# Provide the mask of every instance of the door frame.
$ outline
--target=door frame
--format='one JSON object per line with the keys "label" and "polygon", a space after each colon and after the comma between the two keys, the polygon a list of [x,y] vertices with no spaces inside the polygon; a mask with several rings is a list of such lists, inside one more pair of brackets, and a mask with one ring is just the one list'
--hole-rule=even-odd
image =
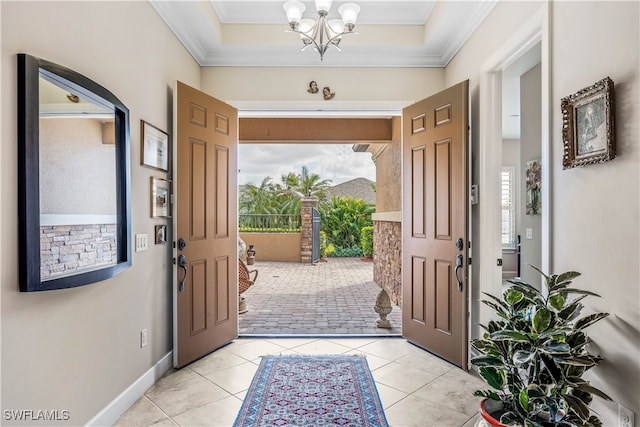
{"label": "door frame", "polygon": [[[551,180],[550,153],[550,94],[549,3],[544,3],[538,11],[482,64],[480,76],[480,121],[478,154],[479,186],[480,191],[479,216],[479,241],[473,252],[487,255],[480,257],[479,262],[471,266],[477,270],[478,284],[473,296],[471,313],[481,314],[480,292],[487,292],[496,295],[501,295],[502,269],[497,266],[496,260],[502,257],[501,231],[501,211],[499,179],[501,169],[502,145],[495,142],[502,140],[502,70],[506,68],[537,44],[541,42],[541,137],[542,187],[541,192],[542,214],[542,263],[541,267],[543,271],[550,271],[551,208],[550,185]],[[479,336],[480,330],[477,326],[470,330],[472,339]],[[485,322],[489,319],[475,317],[472,323]]]}

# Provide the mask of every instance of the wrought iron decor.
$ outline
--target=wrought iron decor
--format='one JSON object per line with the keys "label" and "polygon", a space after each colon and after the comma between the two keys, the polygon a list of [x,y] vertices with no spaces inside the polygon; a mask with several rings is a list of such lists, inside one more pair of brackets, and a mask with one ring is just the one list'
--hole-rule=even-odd
{"label": "wrought iron decor", "polygon": [[566,97],[561,100],[564,151],[563,156],[563,169],[567,169],[612,160],[616,154],[614,114],[615,116],[614,99],[614,82],[607,77],[592,85]]}

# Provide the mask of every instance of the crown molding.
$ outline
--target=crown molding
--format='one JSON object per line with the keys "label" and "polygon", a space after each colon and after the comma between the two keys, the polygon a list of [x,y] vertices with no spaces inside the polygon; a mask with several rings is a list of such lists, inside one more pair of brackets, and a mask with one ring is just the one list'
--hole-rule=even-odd
{"label": "crown molding", "polygon": [[[425,46],[355,46],[346,44],[342,48],[343,52],[329,51],[322,62],[314,50],[310,48],[303,52],[292,46],[235,46],[223,45],[219,28],[211,22],[218,19],[206,14],[216,15],[214,7],[210,2],[189,2],[166,0],[150,0],[150,4],[200,66],[207,67],[360,67],[401,68],[441,68],[446,66],[496,5],[496,0],[484,0],[470,3],[476,5],[463,23],[450,23],[446,27],[451,29],[449,40],[440,50],[434,52],[434,48]],[[428,10],[428,16],[432,15],[433,5]],[[211,8],[204,11],[204,7]]]}

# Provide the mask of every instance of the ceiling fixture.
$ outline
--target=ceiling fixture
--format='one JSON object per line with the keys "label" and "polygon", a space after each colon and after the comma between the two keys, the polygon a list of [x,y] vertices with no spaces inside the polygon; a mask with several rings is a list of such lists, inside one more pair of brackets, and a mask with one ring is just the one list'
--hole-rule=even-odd
{"label": "ceiling fixture", "polygon": [[320,55],[322,61],[325,52],[332,46],[341,51],[339,44],[343,35],[348,34],[358,34],[353,32],[358,15],[360,11],[360,7],[354,3],[344,3],[337,9],[342,19],[335,19],[327,20],[327,16],[333,0],[315,0],[315,4],[318,15],[317,21],[310,19],[303,19],[302,15],[306,8],[304,4],[297,0],[289,0],[283,6],[286,13],[290,28],[289,32],[294,32],[299,34],[304,45],[302,49],[303,50],[312,45]]}

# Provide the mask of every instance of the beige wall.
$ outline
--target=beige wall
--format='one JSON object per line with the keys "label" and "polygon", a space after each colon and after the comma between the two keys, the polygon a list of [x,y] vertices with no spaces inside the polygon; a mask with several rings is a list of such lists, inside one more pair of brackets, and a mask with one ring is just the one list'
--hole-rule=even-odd
{"label": "beige wall", "polygon": [[[607,311],[613,315],[591,329],[590,334],[605,360],[589,377],[616,400],[631,408],[636,414],[636,425],[640,416],[640,279],[639,275],[640,207],[640,134],[639,130],[640,102],[639,46],[640,2],[554,2],[552,10],[552,107],[552,228],[552,264],[555,271],[576,270],[584,274],[577,282],[580,287],[602,294],[602,299],[587,299],[587,311]],[[609,75],[615,84],[617,158],[609,163],[562,171],[562,152],[560,99],[594,83]],[[601,28],[595,32],[580,23],[591,22]],[[605,413],[614,421],[616,407]]]}
{"label": "beige wall", "polygon": [[401,130],[402,122],[401,117],[393,117],[393,139],[375,159],[376,169],[376,212],[389,212],[400,211],[402,205],[401,170]]}
{"label": "beige wall", "polygon": [[[171,88],[176,78],[198,88],[200,81],[200,69],[147,2],[4,2],[0,3],[2,48],[1,55],[1,118],[2,126],[1,165],[2,235],[0,240],[1,262],[1,285],[2,409],[69,409],[71,419],[63,424],[82,425],[87,422],[172,349],[171,303],[171,260],[170,245],[151,245],[148,252],[133,253],[133,266],[113,279],[79,288],[38,293],[19,293],[17,274],[17,218],[15,206],[17,198],[16,53],[23,52],[44,58],[75,70],[108,88],[131,110],[131,129],[132,233],[148,233],[152,240],[154,224],[164,223],[149,217],[149,176],[167,176],[140,166],[139,120],[144,119],[164,130],[171,131]],[[140,349],[140,331],[148,327],[149,345]],[[12,423],[3,419],[3,426]]]}
{"label": "beige wall", "polygon": [[240,237],[247,244],[247,248],[252,244],[256,252],[255,257],[257,261],[297,262],[301,262],[301,233],[240,233]]}
{"label": "beige wall", "polygon": [[[521,275],[522,279],[534,285],[540,284],[540,275],[527,265],[542,266],[542,214],[526,215],[526,208],[527,197],[526,184],[527,161],[541,159],[541,67],[538,65],[522,75],[520,79],[521,127],[520,154],[520,188],[521,202],[518,206],[520,219],[518,230],[521,236]],[[526,235],[526,228],[532,229],[532,238],[528,239]]]}
{"label": "beige wall", "polygon": [[[102,144],[102,121],[98,119],[75,119],[62,117],[41,119],[39,128],[40,136],[40,209],[42,214],[103,214],[116,215],[116,187],[112,181],[115,174],[115,145]],[[85,177],[92,176],[91,180],[77,179],[79,175]]]}
{"label": "beige wall", "polygon": [[[323,105],[331,106],[343,101],[416,101],[435,93],[444,87],[444,70],[433,68],[408,68],[404,69],[390,68],[305,68],[215,67],[209,67],[202,70],[202,90],[226,102],[235,101],[302,101],[319,102]],[[306,91],[311,80],[317,81],[319,87],[329,86],[336,94],[334,99],[330,101],[322,100],[321,94],[310,94]]]}
{"label": "beige wall", "polygon": [[[602,298],[587,299],[587,313],[594,310],[611,312],[613,316],[590,328],[589,332],[595,343],[595,348],[606,360],[589,375],[592,382],[639,415],[640,409],[640,295],[638,262],[639,252],[640,149],[638,123],[640,114],[639,89],[639,2],[551,2],[550,6],[551,94],[550,101],[552,118],[550,179],[552,199],[551,214],[551,267],[556,273],[571,269],[584,273],[575,285],[600,293]],[[562,153],[560,99],[594,83],[608,74],[616,84],[617,134],[618,158],[611,162],[567,171],[562,170]],[[471,78],[472,138],[475,148],[478,140],[479,77],[482,64],[541,7],[543,3],[517,2],[500,2],[446,69],[446,84],[450,85],[465,78]],[[595,402],[594,407],[599,410],[605,426],[618,425],[616,405]],[[597,23],[598,31],[593,31],[593,26],[584,26],[584,22]],[[481,255],[475,251],[474,262]]]}

